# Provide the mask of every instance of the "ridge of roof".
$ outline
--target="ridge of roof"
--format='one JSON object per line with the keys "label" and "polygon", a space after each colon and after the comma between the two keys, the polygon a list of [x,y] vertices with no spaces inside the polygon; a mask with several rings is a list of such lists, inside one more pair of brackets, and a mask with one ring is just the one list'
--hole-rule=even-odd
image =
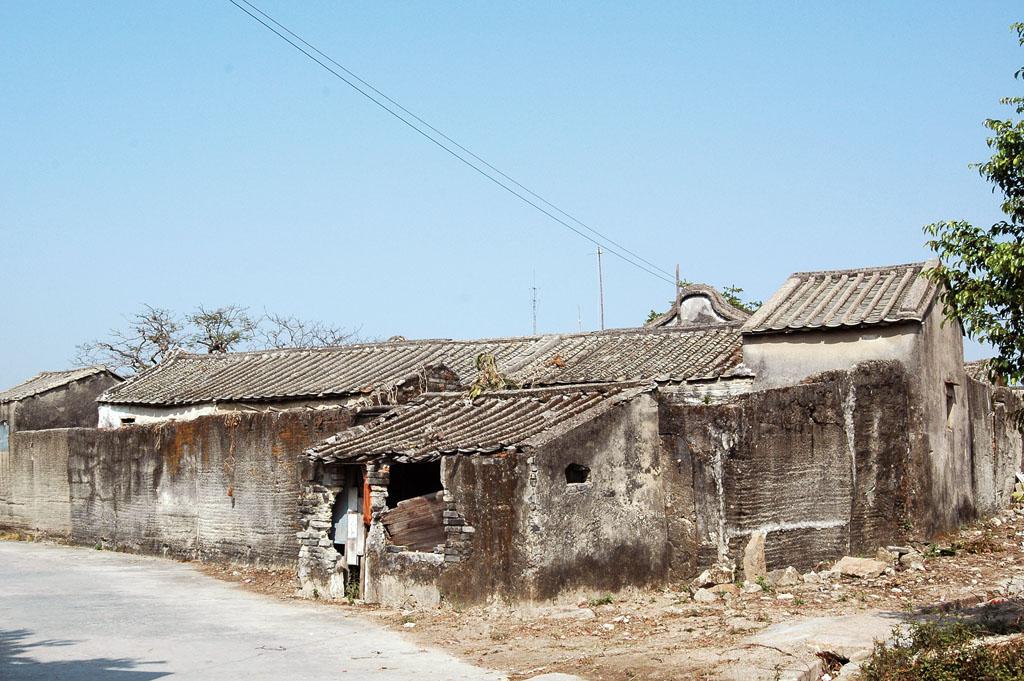
{"label": "ridge of roof", "polygon": [[[670,309],[645,324],[644,328],[674,328],[678,329],[735,323],[743,324],[752,314],[732,304],[714,287],[706,284],[694,283],[680,288]],[[669,325],[679,314],[682,302],[688,298],[698,296],[707,297],[715,314],[722,317],[724,321],[704,323],[689,323],[685,326],[677,324],[673,327]]]}
{"label": "ridge of roof", "polygon": [[430,338],[375,341],[327,346],[274,348],[234,351],[223,353],[193,353],[180,348],[175,350],[160,364],[145,371],[148,372],[172,359],[179,358],[221,360],[226,358],[283,354],[325,353],[368,348],[391,347],[413,347],[425,344],[438,343],[472,345],[534,341],[549,339],[594,337],[656,333],[673,333],[709,330],[742,326],[743,320],[732,320],[724,322],[707,323],[683,327],[624,327],[600,330],[577,332],[553,332],[534,335],[487,337],[483,338]]}

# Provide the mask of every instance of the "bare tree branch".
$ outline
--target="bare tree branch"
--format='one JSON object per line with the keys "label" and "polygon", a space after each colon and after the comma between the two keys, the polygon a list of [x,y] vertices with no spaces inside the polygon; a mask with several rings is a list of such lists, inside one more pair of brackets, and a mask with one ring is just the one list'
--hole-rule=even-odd
{"label": "bare tree branch", "polygon": [[116,371],[138,372],[160,363],[171,351],[184,345],[185,337],[181,323],[171,311],[146,305],[142,311],[127,316],[128,325],[126,329],[111,329],[109,339],[91,341],[77,346],[76,364],[84,365],[102,364]]}

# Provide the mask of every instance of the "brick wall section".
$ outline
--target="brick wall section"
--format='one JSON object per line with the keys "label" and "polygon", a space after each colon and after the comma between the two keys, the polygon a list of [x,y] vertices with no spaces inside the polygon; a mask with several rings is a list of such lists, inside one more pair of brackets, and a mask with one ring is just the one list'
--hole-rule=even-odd
{"label": "brick wall section", "polygon": [[310,474],[301,451],[351,424],[351,414],[345,409],[310,412],[259,413],[204,417],[193,421],[107,430],[68,430],[70,456],[68,460],[72,537],[76,543],[205,560],[229,560],[267,566],[294,566],[296,558],[296,538],[300,493]]}

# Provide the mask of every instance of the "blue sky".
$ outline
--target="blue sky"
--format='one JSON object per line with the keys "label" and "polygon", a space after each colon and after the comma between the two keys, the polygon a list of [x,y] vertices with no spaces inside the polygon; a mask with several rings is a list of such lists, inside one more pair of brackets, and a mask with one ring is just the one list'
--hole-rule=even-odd
{"label": "blue sky", "polygon": [[[143,303],[181,310],[232,303],[360,327],[364,336],[471,337],[530,333],[530,281],[536,271],[540,331],[576,330],[578,306],[587,330],[599,324],[594,247],[496,188],[391,119],[225,2],[0,3],[0,244],[4,313],[0,329],[0,385],[12,384],[40,370],[67,367],[80,342],[102,335]],[[533,189],[668,270],[680,262],[685,279],[743,286],[753,298],[766,298],[791,271],[894,263],[927,258],[921,225],[942,218],[997,219],[997,199],[967,163],[987,157],[982,119],[1005,114],[997,99],[1019,92],[1011,75],[1024,61],[1008,25],[1023,16],[1013,2],[917,3],[351,3],[262,1],[263,8],[345,65]],[[605,271],[607,326],[634,326],[672,296],[671,286],[610,257]]]}

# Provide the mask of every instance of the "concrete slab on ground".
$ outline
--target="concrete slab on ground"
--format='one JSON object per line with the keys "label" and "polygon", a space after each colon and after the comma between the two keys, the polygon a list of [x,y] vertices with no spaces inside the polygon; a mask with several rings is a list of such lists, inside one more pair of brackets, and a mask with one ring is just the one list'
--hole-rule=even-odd
{"label": "concrete slab on ground", "polygon": [[156,558],[51,545],[0,541],[0,678],[9,681],[51,680],[76,681],[148,681],[152,679],[243,681],[301,679],[305,681],[336,680],[421,681],[434,678],[468,681],[502,681],[506,675],[465,663],[442,651],[425,648],[398,634],[334,606],[304,602],[289,603],[254,594],[202,574],[187,564]]}

